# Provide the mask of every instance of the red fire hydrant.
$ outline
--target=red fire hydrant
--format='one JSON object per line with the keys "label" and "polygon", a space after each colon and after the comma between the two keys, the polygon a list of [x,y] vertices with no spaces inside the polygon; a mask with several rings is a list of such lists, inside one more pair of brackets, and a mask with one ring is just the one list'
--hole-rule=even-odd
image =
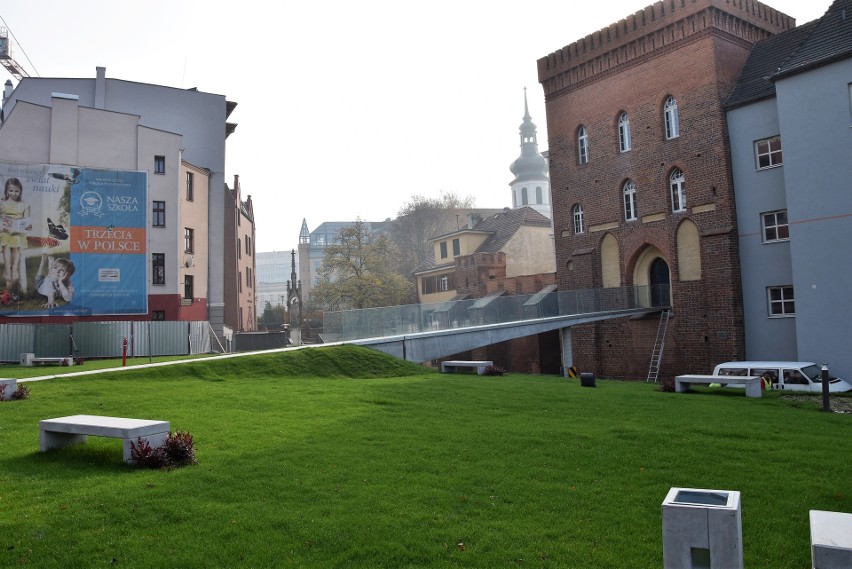
{"label": "red fire hydrant", "polygon": [[128,342],[127,337],[123,337],[122,352],[122,367],[126,367],[127,352]]}

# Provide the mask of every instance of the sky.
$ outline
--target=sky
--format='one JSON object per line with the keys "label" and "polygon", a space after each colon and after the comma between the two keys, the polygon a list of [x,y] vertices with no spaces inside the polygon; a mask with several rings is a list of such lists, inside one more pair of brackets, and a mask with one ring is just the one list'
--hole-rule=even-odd
{"label": "sky", "polygon": [[[239,125],[227,140],[225,180],[230,185],[238,174],[243,194],[253,198],[256,228],[256,251],[283,251],[296,247],[303,218],[311,231],[325,221],[380,221],[394,217],[413,196],[438,197],[444,192],[473,198],[478,208],[511,207],[509,165],[520,155],[519,127],[523,119],[525,87],[532,121],[538,126],[539,151],[548,149],[544,97],[537,79],[537,60],[651,4],[650,0],[604,0],[596,3],[573,0],[431,0],[427,3],[401,0],[241,0],[150,0],[134,2],[107,0],[5,0],[0,6],[0,23],[17,43],[13,56],[32,76],[95,78],[95,67],[106,67],[106,77],[217,93],[238,104],[228,120]],[[768,0],[764,3],[795,18],[800,25],[822,16],[832,0]],[[0,68],[0,82],[15,78]]]}

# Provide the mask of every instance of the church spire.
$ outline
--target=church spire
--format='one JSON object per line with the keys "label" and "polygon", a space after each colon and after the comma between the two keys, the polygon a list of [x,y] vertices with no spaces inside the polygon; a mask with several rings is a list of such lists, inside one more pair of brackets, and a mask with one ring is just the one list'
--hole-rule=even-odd
{"label": "church spire", "polygon": [[551,217],[549,174],[549,166],[547,161],[538,150],[536,125],[532,121],[529,110],[526,88],[524,88],[524,112],[523,121],[519,128],[521,152],[520,156],[511,164],[510,170],[516,178],[510,183],[512,190],[512,204],[514,208],[528,206],[532,207],[548,217]]}

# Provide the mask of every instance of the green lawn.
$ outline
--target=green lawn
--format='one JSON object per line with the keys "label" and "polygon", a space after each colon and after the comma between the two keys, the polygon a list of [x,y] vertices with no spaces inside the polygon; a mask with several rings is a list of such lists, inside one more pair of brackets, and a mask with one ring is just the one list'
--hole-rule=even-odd
{"label": "green lawn", "polygon": [[[671,486],[741,490],[745,563],[749,569],[810,568],[808,509],[852,512],[852,415],[820,413],[819,399],[791,404],[772,393],[760,399],[745,398],[741,391],[701,388],[690,394],[663,393],[650,384],[599,380],[597,388],[581,388],[576,380],[511,374],[503,377],[443,375],[362,348],[344,347],[312,349],[29,383],[30,399],[0,403],[0,567],[78,568],[101,567],[450,567],[657,568],[662,566],[661,503]],[[167,471],[138,470],[122,464],[119,440],[90,437],[87,444],[39,454],[38,420],[80,413],[169,420],[173,429],[190,431],[196,442],[199,465]]]}

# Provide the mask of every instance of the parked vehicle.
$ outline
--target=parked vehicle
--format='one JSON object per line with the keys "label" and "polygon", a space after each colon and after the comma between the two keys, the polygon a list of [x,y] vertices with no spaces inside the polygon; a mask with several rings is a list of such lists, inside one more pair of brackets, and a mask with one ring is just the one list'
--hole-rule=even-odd
{"label": "parked vehicle", "polygon": [[[765,378],[771,384],[770,388],[791,391],[822,392],[821,366],[811,362],[767,361],[738,361],[722,363],[716,366],[712,375],[723,377],[735,376],[757,376]],[[852,390],[850,383],[842,379],[829,375],[829,392],[843,392]],[[727,387],[744,387],[744,384],[727,383]]]}

